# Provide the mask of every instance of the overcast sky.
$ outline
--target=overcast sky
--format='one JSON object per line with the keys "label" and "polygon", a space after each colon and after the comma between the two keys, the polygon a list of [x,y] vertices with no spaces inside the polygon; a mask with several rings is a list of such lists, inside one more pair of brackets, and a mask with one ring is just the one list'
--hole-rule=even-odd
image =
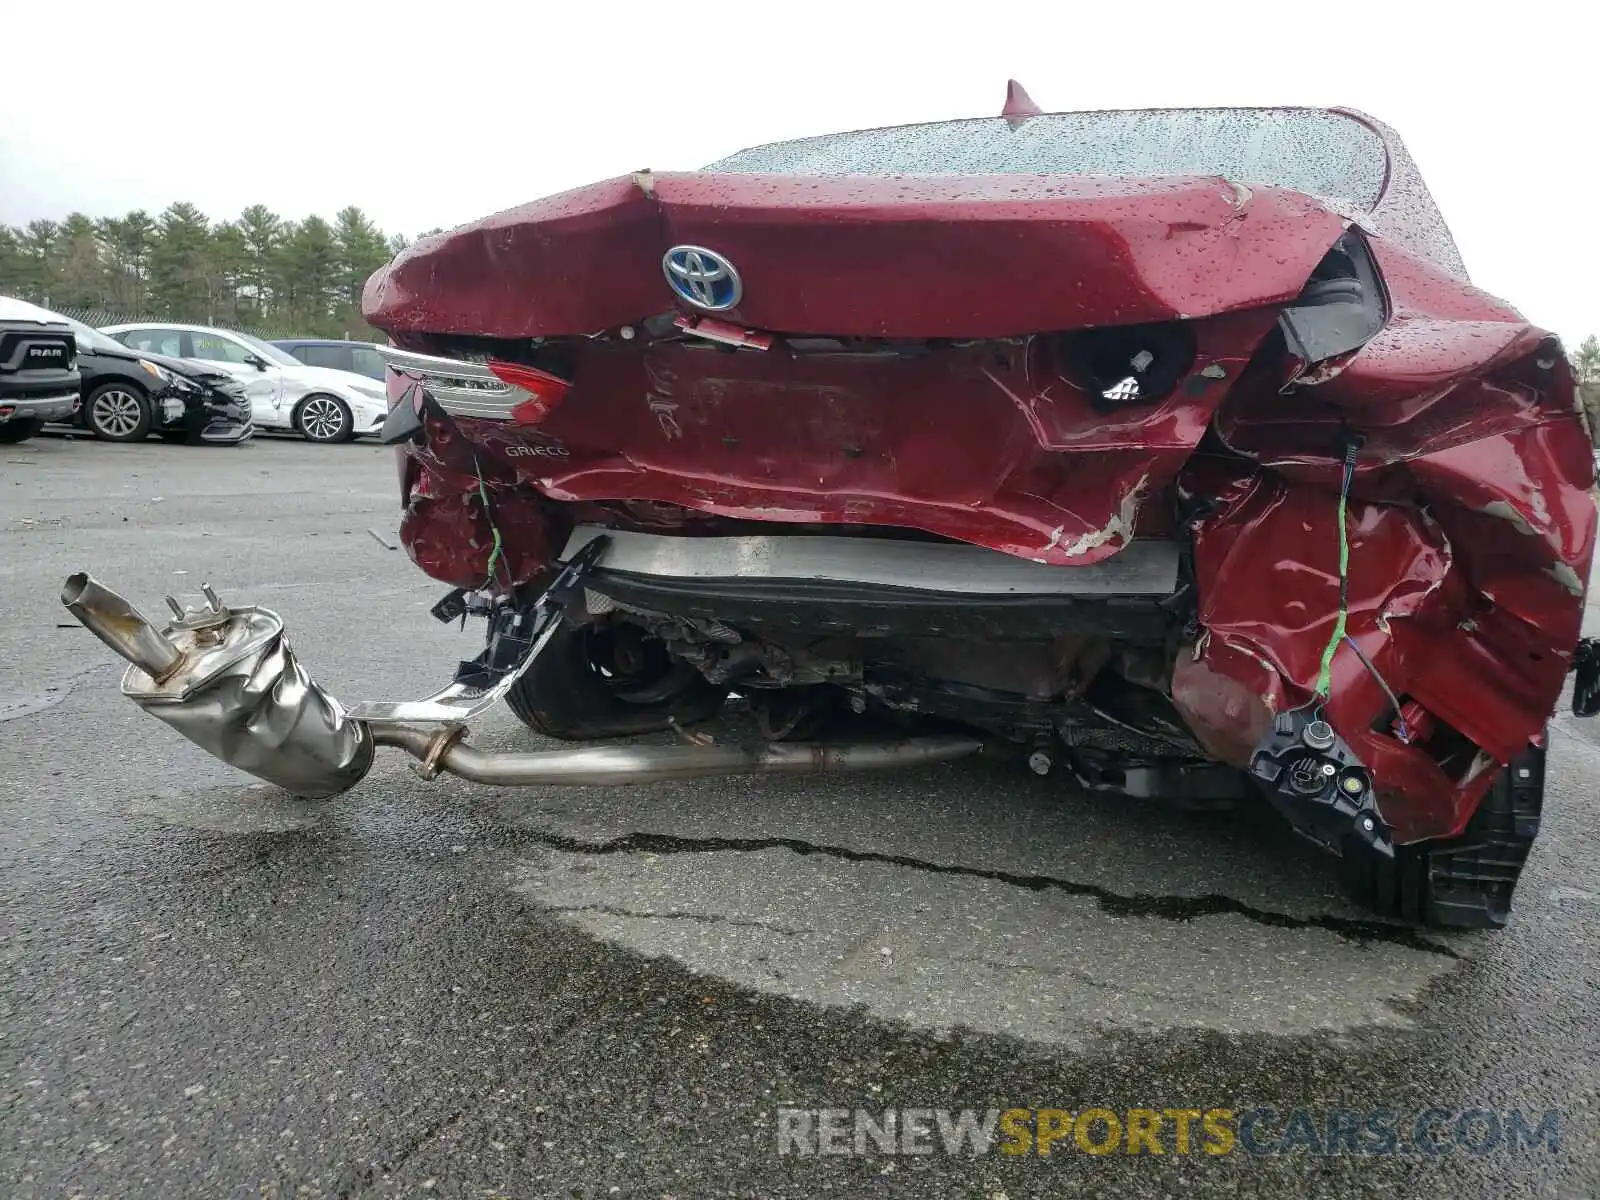
{"label": "overcast sky", "polygon": [[1189,105],[1340,104],[1363,109],[1398,128],[1454,231],[1474,280],[1571,342],[1600,327],[1600,237],[1596,237],[1600,34],[1595,7],[1522,0],[1490,6],[1229,1],[1225,4],[1008,0],[991,4],[654,2],[385,4],[290,0],[251,5],[81,0],[71,6],[11,4],[0,18],[0,221],[14,224],[79,209],[99,217],[188,199],[219,220],[256,201],[293,218],[358,204],[386,231],[413,235],[634,168],[691,169],[749,144],[842,129],[998,113],[1008,75],[1019,78],[1045,110]]}

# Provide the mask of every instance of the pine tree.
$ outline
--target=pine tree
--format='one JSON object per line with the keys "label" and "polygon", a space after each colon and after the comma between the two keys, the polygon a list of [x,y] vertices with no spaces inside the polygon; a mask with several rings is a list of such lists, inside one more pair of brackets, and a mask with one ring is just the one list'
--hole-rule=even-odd
{"label": "pine tree", "polygon": [[57,281],[52,300],[58,307],[93,308],[101,306],[107,287],[107,271],[93,221],[80,211],[68,215],[60,229],[58,249],[55,256],[58,262]]}
{"label": "pine tree", "polygon": [[241,296],[250,308],[264,316],[274,311],[277,299],[273,292],[275,260],[283,238],[283,220],[261,204],[248,206],[241,214],[237,224],[245,244],[244,274],[241,283]]}
{"label": "pine tree", "polygon": [[339,250],[332,229],[325,220],[313,214],[290,227],[278,254],[278,277],[289,298],[288,316],[310,332],[323,332],[330,328],[332,313],[340,294]]}
{"label": "pine tree", "polygon": [[226,324],[257,323],[261,315],[249,303],[241,309],[241,293],[249,264],[249,247],[243,231],[236,224],[224,223],[217,226],[213,232],[207,259],[207,286],[214,321]]}
{"label": "pine tree", "polygon": [[96,222],[96,231],[106,252],[107,268],[107,290],[101,305],[130,316],[143,315],[148,306],[146,282],[155,227],[154,222],[144,210],[134,210],[120,218],[104,218]]}
{"label": "pine tree", "polygon": [[207,284],[207,258],[210,248],[211,232],[208,218],[190,203],[177,202],[167,208],[156,220],[156,238],[150,254],[149,279],[150,301],[157,315],[170,319],[211,320],[211,297]]}
{"label": "pine tree", "polygon": [[361,314],[362,293],[369,277],[391,258],[390,243],[360,209],[352,206],[341,210],[336,216],[333,232],[338,245],[341,295],[334,314],[336,331],[342,336],[363,337],[371,336]]}
{"label": "pine tree", "polygon": [[0,294],[21,293],[26,291],[23,285],[23,279],[27,271],[24,252],[17,234],[11,227],[0,225]]}
{"label": "pine tree", "polygon": [[60,240],[60,228],[55,222],[47,220],[34,220],[17,233],[21,256],[19,265],[20,275],[18,290],[25,296],[49,300],[59,276],[59,261],[57,257]]}

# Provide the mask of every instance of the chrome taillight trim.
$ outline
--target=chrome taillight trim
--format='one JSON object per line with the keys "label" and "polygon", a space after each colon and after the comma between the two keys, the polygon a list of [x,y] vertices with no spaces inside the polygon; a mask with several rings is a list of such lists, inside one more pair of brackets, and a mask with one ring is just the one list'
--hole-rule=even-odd
{"label": "chrome taillight trim", "polygon": [[393,347],[378,347],[379,352],[391,368],[421,380],[429,393],[448,414],[482,419],[509,421],[514,408],[533,397],[527,390],[507,384],[496,377],[486,364],[422,354]]}

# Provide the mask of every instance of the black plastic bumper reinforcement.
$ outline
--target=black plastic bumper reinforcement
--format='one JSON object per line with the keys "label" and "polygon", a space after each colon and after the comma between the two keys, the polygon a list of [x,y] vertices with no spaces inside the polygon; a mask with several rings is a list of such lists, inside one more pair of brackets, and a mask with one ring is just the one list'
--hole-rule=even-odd
{"label": "black plastic bumper reinforcement", "polygon": [[1509,914],[1513,891],[1540,827],[1546,755],[1544,748],[1531,745],[1506,768],[1504,780],[1487,795],[1459,840],[1427,848],[1425,868],[1431,876],[1431,887],[1427,889],[1430,911],[1423,915],[1433,923],[1461,927],[1491,927],[1503,924]]}

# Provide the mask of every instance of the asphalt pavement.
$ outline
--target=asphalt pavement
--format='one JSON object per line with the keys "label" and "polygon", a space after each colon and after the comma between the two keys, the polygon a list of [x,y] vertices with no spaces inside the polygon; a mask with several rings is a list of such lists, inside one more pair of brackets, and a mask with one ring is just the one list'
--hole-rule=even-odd
{"label": "asphalt pavement", "polygon": [[[239,448],[109,445],[49,436],[0,451],[0,1197],[179,1197],[911,1196],[1216,1195],[1596,1196],[1600,1191],[1598,723],[1555,720],[1544,826],[1506,931],[1448,937],[1375,923],[1340,897],[1330,864],[1255,805],[1230,814],[1191,813],[1100,795],[986,762],[824,780],[735,778],[610,789],[484,789],[446,778],[424,783],[391,751],[356,790],[331,802],[297,802],[215,762],[118,696],[119,663],[58,606],[64,576],[85,568],[155,613],[165,592],[217,591],[280,611],[304,663],[341,699],[404,699],[432,692],[482,636],[437,625],[427,611],[440,592],[397,550],[395,472],[387,450],[260,439]],[[777,1136],[785,1109],[858,1109],[1261,1110],[1277,1114],[1226,1153],[1086,1153],[1068,1136],[1049,1153],[803,1154]],[[1395,1113],[1402,1132],[1427,1110],[1559,1113],[1559,1135],[1527,1146],[1327,1154],[1287,1136],[1291,1110]],[[474,736],[488,748],[533,748],[539,741],[500,710]],[[756,736],[737,712],[711,731],[721,740]]]}

